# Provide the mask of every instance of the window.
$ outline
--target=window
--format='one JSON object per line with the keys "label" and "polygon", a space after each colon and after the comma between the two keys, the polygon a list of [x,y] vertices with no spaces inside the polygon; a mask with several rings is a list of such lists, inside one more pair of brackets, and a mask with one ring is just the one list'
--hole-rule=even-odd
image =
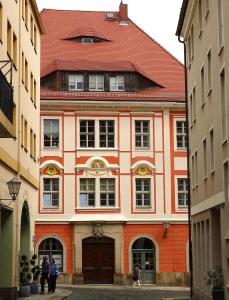
{"label": "window", "polygon": [[225,162],[223,166],[224,172],[224,189],[225,203],[228,204],[229,198],[229,162],[227,162],[229,161]]}
{"label": "window", "polygon": [[150,122],[147,120],[141,120],[137,121],[136,119],[135,124],[135,147],[138,148],[149,148],[150,146]]}
{"label": "window", "polygon": [[86,207],[95,206],[95,179],[91,178],[89,179],[80,179],[80,207]]}
{"label": "window", "polygon": [[28,29],[29,15],[29,7],[28,2],[29,1],[25,0],[25,24],[27,29]]}
{"label": "window", "polygon": [[102,75],[89,75],[89,90],[92,91],[103,91],[104,89],[104,76]]}
{"label": "window", "polygon": [[34,17],[30,16],[30,35],[31,43],[34,44],[34,23],[33,18]]}
{"label": "window", "polygon": [[215,168],[215,156],[214,141],[214,131],[213,128],[210,132],[210,169],[211,173],[214,172]]}
{"label": "window", "polygon": [[209,0],[204,0],[204,10],[205,18],[207,18],[209,11]]}
{"label": "window", "polygon": [[25,81],[25,59],[23,51],[22,53],[22,81],[23,85]]}
{"label": "window", "polygon": [[190,66],[192,59],[193,61],[194,55],[194,45],[193,26],[191,26],[190,33],[188,39],[188,60]]}
{"label": "window", "polygon": [[28,68],[28,63],[26,59],[25,60],[25,87],[28,92],[28,82],[29,78],[28,80],[29,75]]}
{"label": "window", "polygon": [[137,208],[142,207],[150,207],[151,205],[151,182],[150,178],[146,178],[142,179],[135,179],[136,189],[136,206]]}
{"label": "window", "polygon": [[34,48],[36,52],[37,50],[37,29],[35,25],[34,26]]}
{"label": "window", "polygon": [[33,141],[34,143],[33,136],[33,131],[34,130],[30,129],[30,156],[33,157],[34,157],[34,150]]}
{"label": "window", "polygon": [[115,206],[115,179],[100,179],[100,205],[103,206]]}
{"label": "window", "polygon": [[26,120],[24,120],[24,146],[26,151],[27,151],[28,145],[28,125]]}
{"label": "window", "polygon": [[58,208],[59,206],[59,178],[43,178],[43,207],[46,208]]}
{"label": "window", "polygon": [[177,187],[178,207],[186,207],[188,204],[188,179],[186,178],[177,178]]}
{"label": "window", "polygon": [[37,91],[37,87],[35,79],[34,81],[34,90],[33,90],[34,92],[33,99],[35,107],[36,105]]}
{"label": "window", "polygon": [[211,51],[210,49],[207,55],[208,72],[208,92],[209,94],[212,89],[212,60],[211,55]]}
{"label": "window", "polygon": [[2,5],[0,2],[0,41],[2,41],[2,29],[3,25],[2,27],[3,21],[3,16],[2,18],[3,14],[2,12],[3,8],[2,10]]}
{"label": "window", "polygon": [[221,106],[221,118],[222,136],[222,141],[225,141],[227,137],[227,107],[225,94],[226,90],[225,83],[225,71],[224,68],[220,74],[220,88]]}
{"label": "window", "polygon": [[36,159],[37,152],[36,151],[36,143],[37,145],[36,138],[36,134],[34,134],[33,139],[33,148],[34,146],[33,152],[34,156],[33,154],[34,159]]}
{"label": "window", "polygon": [[81,92],[84,88],[84,79],[83,75],[79,74],[75,74],[73,75],[69,75],[69,90],[81,90]]}
{"label": "window", "polygon": [[33,102],[34,99],[34,78],[32,73],[30,73],[30,97]]}
{"label": "window", "polygon": [[81,208],[94,207],[104,207],[102,208],[111,207],[115,207],[115,197],[116,191],[115,193],[116,188],[115,183],[115,178],[100,178],[96,177],[98,178],[80,178],[80,206]]}
{"label": "window", "polygon": [[192,156],[191,161],[192,162],[191,167],[191,171],[192,187],[193,189],[197,187],[198,185],[198,157],[197,152],[196,150]]}
{"label": "window", "polygon": [[206,137],[203,141],[203,174],[204,180],[207,176],[207,146]]}
{"label": "window", "polygon": [[222,0],[217,0],[218,8],[218,37],[219,47],[219,51],[222,47],[224,42],[223,39],[223,33],[224,29],[223,22],[223,4]]}
{"label": "window", "polygon": [[112,120],[101,120],[99,121],[100,133],[100,147],[106,147],[111,148],[109,147],[114,147],[114,141],[115,137],[114,132],[114,121]]}
{"label": "window", "polygon": [[202,0],[199,0],[198,4],[199,18],[199,23],[200,35],[202,31]]}
{"label": "window", "polygon": [[22,114],[21,116],[21,145],[23,148],[24,144],[24,118]]}
{"label": "window", "polygon": [[93,147],[100,148],[114,148],[115,146],[115,121],[113,120],[81,120],[79,121],[80,139],[80,147],[85,148],[95,148]]}
{"label": "window", "polygon": [[186,149],[187,147],[187,131],[186,122],[184,121],[177,121],[176,124],[176,135],[177,149]]}
{"label": "window", "polygon": [[80,147],[95,147],[95,121],[93,120],[80,120]]}
{"label": "window", "polygon": [[122,75],[114,75],[112,76],[111,74],[110,79],[110,91],[124,91],[124,76]]}
{"label": "window", "polygon": [[17,66],[17,38],[14,32],[13,35],[13,63],[16,68]]}
{"label": "window", "polygon": [[42,264],[43,258],[43,256],[48,256],[48,261],[50,261],[52,257],[54,259],[59,271],[63,272],[63,247],[61,243],[61,242],[54,238],[47,238],[40,243],[38,251],[39,259],[39,263],[40,269]]}
{"label": "window", "polygon": [[48,119],[44,120],[44,147],[54,148],[58,148],[59,146],[59,120],[55,119]]}
{"label": "window", "polygon": [[93,44],[94,43],[94,39],[90,37],[82,37],[81,43],[84,44]]}
{"label": "window", "polygon": [[7,54],[8,54],[11,59],[12,57],[12,29],[11,25],[9,21],[7,21]]}
{"label": "window", "polygon": [[204,76],[205,78],[204,71],[204,65],[201,69],[201,105],[203,106],[205,102],[205,81]]}

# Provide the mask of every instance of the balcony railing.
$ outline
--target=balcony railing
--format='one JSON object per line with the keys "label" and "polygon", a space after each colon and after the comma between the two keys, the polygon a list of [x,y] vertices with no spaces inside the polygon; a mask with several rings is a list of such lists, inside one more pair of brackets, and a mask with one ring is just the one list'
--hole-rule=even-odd
{"label": "balcony railing", "polygon": [[[0,63],[4,63],[4,64],[0,69],[0,109],[10,122],[13,124],[13,88],[11,84],[11,83],[8,82],[6,77],[10,72],[10,82],[12,82],[12,62],[10,61],[0,61]],[[10,65],[10,67],[8,71],[4,74],[3,72],[3,68],[8,65],[9,63]]]}

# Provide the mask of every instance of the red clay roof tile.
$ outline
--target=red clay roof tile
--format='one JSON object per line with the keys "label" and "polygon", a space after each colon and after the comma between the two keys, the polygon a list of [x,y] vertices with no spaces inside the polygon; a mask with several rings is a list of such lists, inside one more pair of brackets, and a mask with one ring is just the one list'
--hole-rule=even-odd
{"label": "red clay roof tile", "polygon": [[[118,18],[112,21],[106,20],[106,12],[93,12],[44,9],[41,14],[45,29],[45,34],[41,37],[42,41],[41,54],[41,76],[46,75],[57,68],[70,68],[71,63],[78,70],[84,66],[89,68],[96,67],[101,70],[107,67],[108,71],[117,69],[129,71],[133,68],[138,72],[165,88],[154,90],[147,90],[147,96],[153,98],[157,95],[174,98],[174,95],[179,95],[179,100],[184,100],[184,72],[183,65],[173,56],[129,19],[128,25],[120,25]],[[82,35],[85,31],[85,36],[89,32],[98,37],[109,40],[93,44],[83,44],[74,42],[65,38],[72,36],[77,33]],[[131,99],[145,96],[145,91],[130,94],[121,93],[122,97],[115,93],[118,100],[124,96]],[[115,98],[109,93],[100,93],[98,97],[94,95],[95,99],[99,97],[105,97]],[[91,93],[81,93],[87,97],[92,97]],[[47,97],[47,91],[42,90],[42,95]],[[50,91],[51,94],[56,95],[56,92]],[[67,98],[67,93],[63,93]],[[72,92],[69,96],[73,96]]]}

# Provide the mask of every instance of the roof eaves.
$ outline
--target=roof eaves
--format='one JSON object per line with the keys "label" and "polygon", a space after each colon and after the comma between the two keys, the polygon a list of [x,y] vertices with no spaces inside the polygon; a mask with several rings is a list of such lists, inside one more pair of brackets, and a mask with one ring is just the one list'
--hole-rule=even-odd
{"label": "roof eaves", "polygon": [[188,4],[189,0],[183,0],[183,1],[180,12],[179,19],[176,32],[176,36],[180,36],[184,20],[186,12],[186,11]]}

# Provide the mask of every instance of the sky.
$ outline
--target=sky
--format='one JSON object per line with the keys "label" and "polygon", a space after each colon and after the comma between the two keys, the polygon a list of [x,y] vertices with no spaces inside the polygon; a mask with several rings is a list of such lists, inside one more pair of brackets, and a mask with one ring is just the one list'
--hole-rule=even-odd
{"label": "sky", "polygon": [[[175,34],[178,22],[180,10],[183,0],[123,0],[123,3],[128,4],[128,12],[129,18],[145,31],[150,36],[174,56],[183,63],[183,45],[177,41],[178,39]],[[45,8],[60,9],[94,11],[118,11],[120,2],[120,0],[36,0],[39,10]]]}

